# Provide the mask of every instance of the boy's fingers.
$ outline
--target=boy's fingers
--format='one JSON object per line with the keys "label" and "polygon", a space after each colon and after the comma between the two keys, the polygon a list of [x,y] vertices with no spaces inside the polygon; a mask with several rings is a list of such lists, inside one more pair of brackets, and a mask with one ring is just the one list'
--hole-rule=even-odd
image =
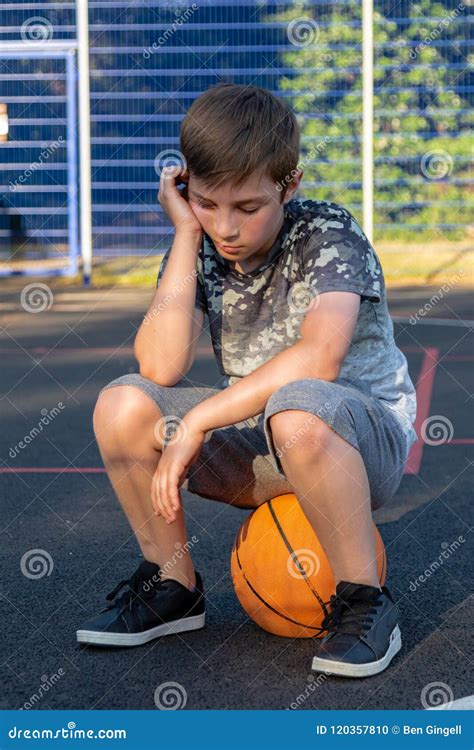
{"label": "boy's fingers", "polygon": [[156,512],[156,507],[155,486],[155,475],[154,475],[151,482],[150,493],[150,498],[152,506],[153,511]]}
{"label": "boy's fingers", "polygon": [[162,502],[166,512],[167,518],[173,520],[173,513],[169,497],[168,488],[168,484],[166,484],[164,492],[162,499]]}
{"label": "boy's fingers", "polygon": [[154,511],[157,516],[163,515],[163,512],[161,498],[159,483],[159,474],[157,473],[154,478],[153,483],[153,492],[152,499],[153,507]]}
{"label": "boy's fingers", "polygon": [[155,474],[152,481],[151,494],[151,498],[153,510],[156,512],[160,509],[158,507],[159,501],[159,494],[158,489],[157,474]]}
{"label": "boy's fingers", "polygon": [[163,514],[168,521],[171,517],[171,511],[168,500],[167,495],[167,472],[163,472],[162,471],[163,475],[160,479],[160,498],[162,510]]}
{"label": "boy's fingers", "polygon": [[180,503],[180,498],[178,488],[179,476],[179,472],[175,469],[170,471],[168,483],[168,495],[171,508],[175,511],[178,510]]}
{"label": "boy's fingers", "polygon": [[167,472],[166,483],[166,488],[165,492],[164,501],[166,505],[171,512],[172,509],[172,498],[174,487],[175,482],[174,478],[175,472],[171,464]]}
{"label": "boy's fingers", "polygon": [[156,479],[157,508],[163,516],[163,495],[162,488],[163,478],[160,471]]}
{"label": "boy's fingers", "polygon": [[180,171],[178,166],[172,166],[170,167],[164,167],[161,174],[160,181],[160,187],[163,182],[163,190],[167,190],[176,187],[176,180],[180,175]]}

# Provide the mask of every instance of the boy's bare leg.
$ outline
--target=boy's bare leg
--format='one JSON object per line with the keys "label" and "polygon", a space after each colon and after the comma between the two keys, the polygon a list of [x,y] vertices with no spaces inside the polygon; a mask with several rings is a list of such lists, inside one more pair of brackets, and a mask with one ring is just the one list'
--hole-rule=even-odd
{"label": "boy's bare leg", "polygon": [[151,482],[161,456],[161,446],[157,440],[155,427],[162,414],[146,394],[131,386],[116,386],[106,390],[100,395],[94,413],[94,430],[104,464],[111,483],[138,541],[144,558],[165,568],[162,578],[174,578],[192,590],[195,583],[194,566],[188,549],[184,513],[182,508],[176,513],[176,521],[172,524],[167,524],[163,517],[154,515],[151,503]]}
{"label": "boy's bare leg", "polygon": [[[308,418],[308,414],[299,410],[288,410],[275,414],[270,420],[273,439],[276,448],[282,451],[280,461],[306,516],[314,529],[331,565],[337,583],[342,580],[380,587],[375,557],[375,548],[370,499],[370,492],[366,470],[360,453],[318,417],[310,430],[302,431],[301,426]],[[290,435],[305,435],[285,451],[284,446]]]}

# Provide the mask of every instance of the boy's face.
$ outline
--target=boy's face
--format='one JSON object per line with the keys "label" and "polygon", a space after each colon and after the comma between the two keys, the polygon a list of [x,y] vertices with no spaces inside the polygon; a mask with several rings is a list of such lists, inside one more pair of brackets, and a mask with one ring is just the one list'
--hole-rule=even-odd
{"label": "boy's face", "polygon": [[283,207],[293,196],[297,189],[303,173],[299,172],[289,184],[283,202],[281,193],[271,179],[256,172],[238,189],[227,182],[217,188],[204,187],[204,182],[190,172],[188,186],[189,202],[204,231],[213,240],[219,254],[230,262],[241,263],[251,258],[261,260],[272,246],[283,224]]}

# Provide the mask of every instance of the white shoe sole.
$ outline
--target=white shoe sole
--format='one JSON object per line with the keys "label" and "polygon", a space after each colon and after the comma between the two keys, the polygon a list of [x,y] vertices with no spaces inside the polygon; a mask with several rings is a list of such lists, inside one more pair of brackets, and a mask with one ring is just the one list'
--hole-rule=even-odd
{"label": "white shoe sole", "polygon": [[400,651],[402,644],[399,626],[397,625],[392,632],[390,638],[389,646],[385,655],[380,659],[376,661],[360,664],[352,664],[340,661],[332,661],[328,659],[313,657],[312,670],[329,674],[350,677],[365,677],[374,675],[386,669],[396,654]]}
{"label": "white shoe sole", "polygon": [[80,630],[76,631],[77,639],[78,643],[85,643],[99,645],[132,646],[136,646],[141,645],[159,637],[202,628],[205,624],[205,613],[202,614],[169,622],[139,633],[118,633],[84,630]]}

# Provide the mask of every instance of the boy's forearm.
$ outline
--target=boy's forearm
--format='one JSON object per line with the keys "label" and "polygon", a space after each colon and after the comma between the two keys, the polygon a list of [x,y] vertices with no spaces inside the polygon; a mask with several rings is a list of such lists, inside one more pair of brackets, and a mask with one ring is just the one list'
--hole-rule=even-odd
{"label": "boy's forearm", "polygon": [[135,338],[134,351],[141,373],[166,384],[182,377],[189,360],[193,330],[193,320],[196,290],[196,263],[201,240],[201,235],[188,232],[176,232],[169,258],[158,288],[156,292]]}
{"label": "boy's forearm", "polygon": [[338,373],[324,365],[322,353],[318,358],[318,353],[305,342],[300,341],[276,355],[247,376],[197,405],[186,414],[185,421],[190,427],[206,432],[210,430],[231,425],[263,412],[270,396],[279,388],[288,383],[299,379],[314,378],[333,380],[337,378]]}

